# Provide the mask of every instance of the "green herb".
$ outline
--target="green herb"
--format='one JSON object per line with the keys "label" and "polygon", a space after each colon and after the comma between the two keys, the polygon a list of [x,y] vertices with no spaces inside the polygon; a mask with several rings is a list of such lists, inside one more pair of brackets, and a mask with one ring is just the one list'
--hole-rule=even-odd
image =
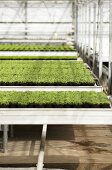
{"label": "green herb", "polygon": [[75,48],[70,46],[66,44],[62,45],[47,45],[33,44],[0,44],[0,51],[75,51]]}
{"label": "green herb", "polygon": [[37,92],[39,91],[33,92],[18,92],[12,91],[8,92],[4,91],[0,91],[0,107],[56,107],[62,107],[85,108],[108,108],[110,107],[110,103],[106,95],[102,92],[72,92],[74,91],[70,92],[66,91],[67,92],[62,91],[60,92]]}
{"label": "green herb", "polygon": [[93,76],[91,74],[89,69],[87,69],[83,62],[80,62],[69,60],[44,60],[0,60],[0,85],[66,85],[64,86],[71,85],[77,85],[75,86],[82,85],[94,85],[95,83]]}

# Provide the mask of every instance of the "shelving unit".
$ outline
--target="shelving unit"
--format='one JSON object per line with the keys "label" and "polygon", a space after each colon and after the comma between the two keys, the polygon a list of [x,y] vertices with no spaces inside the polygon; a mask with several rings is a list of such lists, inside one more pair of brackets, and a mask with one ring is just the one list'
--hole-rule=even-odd
{"label": "shelving unit", "polygon": [[[106,93],[107,97],[110,101],[110,108],[103,107],[89,108],[87,101],[85,103],[84,107],[80,108],[76,108],[75,105],[69,108],[65,107],[50,108],[46,108],[41,105],[41,108],[35,106],[30,108],[26,107],[19,108],[15,102],[15,107],[11,108],[13,103],[9,103],[8,99],[0,96],[6,105],[6,106],[0,108],[0,128],[3,132],[3,153],[0,153],[0,158],[2,154],[5,157],[8,153],[9,133],[15,141],[14,130],[14,125],[42,125],[42,129],[37,160],[35,166],[25,167],[13,167],[18,170],[28,169],[31,170],[36,169],[38,170],[47,169],[44,167],[48,128],[49,125],[73,125],[77,126],[94,125],[103,125],[112,126],[112,48],[112,4],[111,0],[56,0],[58,1],[50,0],[43,0],[45,1],[37,0],[0,0],[0,45],[5,44],[12,46],[20,44],[24,44],[27,46],[39,45],[50,46],[48,45],[61,46],[65,45],[75,50],[68,50],[44,49],[40,49],[26,50],[20,50],[18,47],[18,50],[0,50],[0,56],[26,56],[26,58],[32,56],[74,56],[74,60],[63,60],[66,64],[68,61],[68,65],[62,63],[62,60],[44,59],[38,65],[38,60],[21,60],[22,65],[19,65],[20,60],[10,59],[1,59],[0,62],[4,62],[5,64],[1,64],[0,88],[0,92],[14,92],[12,91],[21,92],[57,92],[61,93],[61,91],[66,92],[87,92]],[[86,75],[86,69],[83,69],[81,80],[83,83],[82,87],[79,80],[73,87],[73,84],[76,80],[76,66],[72,67],[73,62],[77,63],[82,62],[88,71],[88,79],[84,80],[84,76]],[[56,83],[53,79],[53,69],[55,72],[54,78],[55,80],[58,72],[60,69],[60,82],[58,78]],[[44,74],[40,74],[44,69],[46,77],[52,78],[52,82],[45,79],[43,83],[41,79],[44,79]],[[94,80],[94,84],[89,86],[86,80],[89,80],[89,74]],[[18,74],[14,64],[18,64],[18,70],[21,74]],[[26,79],[20,79],[28,76],[28,72],[33,73]],[[49,65],[45,64],[43,68],[43,63],[47,63],[49,61],[53,61]],[[6,170],[6,167],[2,167],[0,161],[0,169]],[[57,63],[58,67],[56,69],[54,64],[52,67],[53,62]],[[28,67],[24,66],[26,62],[30,63]],[[40,68],[35,76],[35,71],[38,67]],[[6,161],[7,170],[11,170]],[[81,71],[77,73],[77,77],[80,77]],[[22,74],[26,68],[26,72],[22,78]],[[34,76],[36,81],[34,83],[32,77]],[[6,81],[9,77],[10,75],[10,82]],[[3,71],[6,66],[7,72]],[[20,102],[23,96],[21,95]],[[63,102],[66,102],[65,97]],[[63,78],[65,82],[61,81]],[[11,77],[13,81],[11,83]]]}

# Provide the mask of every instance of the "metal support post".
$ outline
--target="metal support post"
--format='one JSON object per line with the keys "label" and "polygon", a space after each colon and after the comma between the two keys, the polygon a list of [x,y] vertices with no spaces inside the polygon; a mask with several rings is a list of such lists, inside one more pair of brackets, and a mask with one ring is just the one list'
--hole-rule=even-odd
{"label": "metal support post", "polygon": [[81,7],[81,45],[82,43],[81,48],[82,52],[83,51],[84,43],[84,12],[83,14],[84,10],[82,6]]}
{"label": "metal support post", "polygon": [[12,137],[13,139],[14,135],[14,129],[13,125],[10,125],[10,137]]}
{"label": "metal support post", "polygon": [[78,45],[78,7],[77,0],[75,0],[75,44]]}
{"label": "metal support post", "polygon": [[8,125],[3,125],[3,152],[6,153],[8,149]]}
{"label": "metal support post", "polygon": [[93,68],[92,68],[94,72],[95,68],[95,64],[96,52],[96,3],[94,3],[93,6],[94,15],[93,20],[93,59],[92,64],[93,62]]}
{"label": "metal support post", "polygon": [[103,48],[103,0],[101,3],[101,0],[99,4],[100,12],[100,24],[99,37],[99,79],[102,80],[102,75],[103,67],[102,69],[103,65],[103,50],[102,52]]}
{"label": "metal support post", "polygon": [[36,170],[43,170],[43,165],[44,167],[43,163],[44,159],[45,147],[46,138],[47,130],[47,125],[43,125],[42,133],[41,140],[40,149],[38,159],[37,166]]}
{"label": "metal support post", "polygon": [[72,27],[73,37],[74,39],[75,31],[75,2],[73,0],[72,5]]}
{"label": "metal support post", "polygon": [[81,49],[81,43],[82,45],[81,40],[81,27],[80,29],[81,25],[81,10],[79,5],[78,16],[78,26],[79,38],[79,49]]}
{"label": "metal support post", "polygon": [[90,44],[91,46],[91,4],[89,4],[89,18],[88,31],[88,59],[90,56],[90,52],[91,48]]}
{"label": "metal support post", "polygon": [[25,39],[29,38],[28,37],[28,31],[27,33],[28,29],[27,16],[27,3],[29,2],[25,1]]}
{"label": "metal support post", "polygon": [[110,0],[109,3],[109,69],[108,84],[109,94],[112,94],[112,1]]}
{"label": "metal support post", "polygon": [[82,7],[82,51],[84,51],[84,47],[85,43],[84,44],[85,38],[85,31],[84,33],[85,29],[85,13],[83,5]]}
{"label": "metal support post", "polygon": [[84,38],[84,56],[86,54],[87,50],[87,8],[86,4],[84,8],[85,18],[85,22],[84,20],[85,24],[85,32],[84,35],[85,33]]}

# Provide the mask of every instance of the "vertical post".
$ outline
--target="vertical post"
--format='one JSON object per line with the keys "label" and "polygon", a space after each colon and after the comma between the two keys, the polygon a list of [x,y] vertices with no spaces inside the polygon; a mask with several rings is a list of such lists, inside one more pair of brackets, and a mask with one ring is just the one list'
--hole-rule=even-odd
{"label": "vertical post", "polygon": [[100,12],[100,24],[99,37],[99,79],[102,80],[102,74],[103,60],[103,50],[102,52],[103,48],[103,0],[101,3],[101,0],[100,0],[99,4]]}
{"label": "vertical post", "polygon": [[85,38],[84,40],[85,36],[84,37],[85,34],[85,13],[84,6],[82,6],[82,51],[84,52]]}
{"label": "vertical post", "polygon": [[91,45],[90,47],[91,41],[91,4],[89,4],[89,16],[87,17],[89,17],[88,30],[88,59],[90,57],[90,53]]}
{"label": "vertical post", "polygon": [[77,24],[76,27],[77,25],[76,30],[76,43],[77,41],[79,46],[79,28],[78,30],[79,26],[79,9],[78,0],[76,1],[77,3],[77,7],[76,5],[77,9],[76,14],[76,20]]}
{"label": "vertical post", "polygon": [[86,36],[87,32],[87,29],[86,31],[87,27],[87,23],[86,25],[87,17],[87,12],[86,5],[85,3],[84,10],[84,15],[85,13],[84,18],[85,29],[84,38],[84,56],[86,52],[87,43],[86,45],[86,40],[87,34]]}
{"label": "vertical post", "polygon": [[109,94],[112,94],[112,4],[111,0],[109,2],[109,71],[108,82]]}
{"label": "vertical post", "polygon": [[81,49],[83,52],[84,43],[83,45],[84,41],[83,43],[84,39],[84,29],[83,31],[84,27],[84,23],[83,19],[84,17],[83,10],[83,6],[81,4]]}
{"label": "vertical post", "polygon": [[28,37],[28,32],[27,34],[28,29],[27,16],[27,8],[28,4],[27,6],[27,1],[25,1],[25,39],[29,38]]}
{"label": "vertical post", "polygon": [[[79,1],[75,0],[75,45],[77,43],[78,43],[78,2]],[[77,44],[77,45],[78,45],[78,44]]]}
{"label": "vertical post", "polygon": [[[74,36],[75,34],[75,2],[73,0],[72,5],[72,30]],[[73,38],[74,38],[74,37],[73,36]]]}
{"label": "vertical post", "polygon": [[80,13],[81,17],[81,49],[83,52],[84,42],[84,15],[83,11],[84,13],[83,9],[83,5],[81,5],[81,15]]}
{"label": "vertical post", "polygon": [[93,62],[92,60],[93,66],[93,72],[95,68],[95,64],[96,52],[96,2],[94,2],[93,7],[94,14],[93,19]]}
{"label": "vertical post", "polygon": [[13,125],[10,125],[10,137],[14,137],[14,129]]}
{"label": "vertical post", "polygon": [[81,32],[81,28],[80,30],[81,24],[81,7],[82,6],[78,5],[78,38],[80,51],[81,53],[82,48],[82,46],[81,35],[82,37]]}
{"label": "vertical post", "polygon": [[8,149],[8,125],[3,125],[3,152],[6,153]]}
{"label": "vertical post", "polygon": [[47,125],[45,124],[44,126],[43,124],[42,133],[40,147],[40,149],[38,158],[37,165],[35,166],[37,166],[36,170],[43,170],[44,163],[43,165],[44,161],[45,150],[45,146],[47,131]]}

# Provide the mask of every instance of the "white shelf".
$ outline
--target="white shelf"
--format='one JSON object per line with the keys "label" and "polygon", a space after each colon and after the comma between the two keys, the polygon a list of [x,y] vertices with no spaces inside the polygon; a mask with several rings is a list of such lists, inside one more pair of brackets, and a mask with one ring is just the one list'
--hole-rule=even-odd
{"label": "white shelf", "polygon": [[76,56],[79,54],[76,52],[68,52],[66,51],[62,52],[58,52],[54,51],[56,52],[48,51],[43,52],[45,51],[41,52],[43,51],[39,52],[41,51],[0,51],[0,56]]}
{"label": "white shelf", "polygon": [[23,92],[28,91],[89,91],[102,92],[103,90],[102,86],[0,86],[0,91],[19,91]]}
{"label": "white shelf", "polygon": [[65,125],[63,124],[70,125],[75,125],[96,124],[100,125],[101,124],[111,125],[112,123],[112,108],[108,109],[104,108],[100,109],[93,108],[95,109],[89,108],[1,108],[0,111],[0,124],[7,125],[12,125],[16,124],[25,125],[29,124],[34,125],[32,124],[38,125],[49,124],[47,125],[53,124],[51,125],[55,124],[60,125],[58,124]]}

